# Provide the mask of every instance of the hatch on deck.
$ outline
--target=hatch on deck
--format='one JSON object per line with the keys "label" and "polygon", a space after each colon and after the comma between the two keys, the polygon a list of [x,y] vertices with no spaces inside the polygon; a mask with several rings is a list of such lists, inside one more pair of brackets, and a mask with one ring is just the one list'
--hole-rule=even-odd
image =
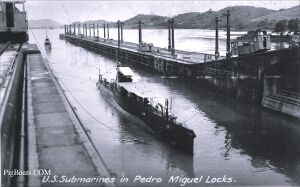
{"label": "hatch on deck", "polygon": [[118,71],[125,76],[133,76],[134,74],[132,70],[128,67],[120,67],[119,66]]}
{"label": "hatch on deck", "polygon": [[118,67],[117,70],[117,76],[116,78],[117,82],[132,82],[132,77],[134,74],[132,70],[128,67]]}

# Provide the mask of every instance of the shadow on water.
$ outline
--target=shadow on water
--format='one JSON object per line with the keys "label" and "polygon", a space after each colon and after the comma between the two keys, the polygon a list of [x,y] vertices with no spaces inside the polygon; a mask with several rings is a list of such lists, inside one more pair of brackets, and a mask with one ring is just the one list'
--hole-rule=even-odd
{"label": "shadow on water", "polygon": [[223,155],[225,158],[229,156],[232,148],[240,150],[240,154],[244,154],[251,157],[251,165],[255,168],[268,168],[277,172],[284,174],[292,180],[294,184],[300,185],[300,120],[291,117],[256,106],[249,105],[235,101],[227,97],[222,96],[222,93],[218,92],[212,92],[208,91],[203,88],[200,80],[164,79],[165,84],[174,89],[184,93],[191,101],[193,103],[197,104],[199,109],[206,113],[207,116],[217,124],[215,127],[216,133],[220,127],[225,127],[226,131],[224,146],[225,147]]}

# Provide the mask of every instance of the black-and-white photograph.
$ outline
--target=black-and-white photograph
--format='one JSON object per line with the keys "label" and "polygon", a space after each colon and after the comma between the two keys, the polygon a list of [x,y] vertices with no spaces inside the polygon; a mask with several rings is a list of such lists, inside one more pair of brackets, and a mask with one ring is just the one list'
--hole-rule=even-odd
{"label": "black-and-white photograph", "polygon": [[1,186],[9,187],[88,186],[153,187],[236,186],[300,186],[300,0],[123,0],[0,0],[0,70]]}

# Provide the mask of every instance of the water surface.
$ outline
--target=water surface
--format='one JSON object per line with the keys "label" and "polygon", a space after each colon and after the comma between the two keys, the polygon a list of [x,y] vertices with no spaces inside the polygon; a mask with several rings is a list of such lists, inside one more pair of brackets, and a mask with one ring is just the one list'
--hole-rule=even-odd
{"label": "water surface", "polygon": [[[45,52],[55,70],[63,82],[66,89],[70,91],[69,98],[75,107],[80,118],[86,127],[91,131],[90,135],[110,170],[119,177],[125,176],[131,179],[136,175],[160,177],[166,182],[170,176],[199,177],[221,177],[225,175],[235,180],[228,185],[300,185],[300,125],[299,121],[277,113],[254,106],[236,102],[226,97],[222,97],[221,91],[211,92],[201,86],[199,81],[163,77],[144,70],[140,68],[132,68],[136,75],[135,80],[153,86],[155,92],[164,97],[172,99],[172,113],[178,117],[178,121],[193,129],[196,135],[193,156],[187,155],[173,149],[159,140],[151,130],[142,122],[131,115],[120,111],[118,105],[111,99],[101,97],[95,85],[98,77],[99,67],[101,72],[111,80],[115,77],[116,62],[93,52],[58,39],[58,34],[64,31],[60,29],[47,30],[52,44],[52,50]],[[214,52],[213,31],[191,29],[193,30],[176,30],[176,47],[183,50],[204,51]],[[167,45],[167,30],[151,30],[143,30],[145,41],[152,43],[156,46],[163,47]],[[40,46],[44,51],[43,42],[45,35],[45,30],[32,30]],[[124,39],[132,42],[137,40],[137,30],[132,30],[124,31]],[[225,53],[225,37],[220,42],[220,50]],[[31,32],[30,41],[36,43]],[[133,183],[127,183],[130,187]]]}

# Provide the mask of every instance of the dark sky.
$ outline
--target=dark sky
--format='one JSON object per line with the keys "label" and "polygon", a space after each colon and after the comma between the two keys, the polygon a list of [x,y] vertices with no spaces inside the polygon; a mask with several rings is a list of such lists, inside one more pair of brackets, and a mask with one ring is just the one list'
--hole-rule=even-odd
{"label": "dark sky", "polygon": [[239,5],[244,6],[250,6],[263,7],[277,10],[283,8],[288,8],[299,5],[299,0],[285,1],[286,0],[261,1],[257,0],[253,1],[239,0],[224,1],[220,0],[184,1],[165,0],[163,1],[156,0],[148,1],[141,0],[123,1],[82,0],[27,0],[26,5],[29,19],[52,19],[62,24],[76,21],[80,21],[100,19],[104,19],[110,21],[125,20],[139,14],[153,14],[165,16],[172,16],[187,12],[204,12],[210,9],[215,10],[219,10],[228,6],[235,6]]}

